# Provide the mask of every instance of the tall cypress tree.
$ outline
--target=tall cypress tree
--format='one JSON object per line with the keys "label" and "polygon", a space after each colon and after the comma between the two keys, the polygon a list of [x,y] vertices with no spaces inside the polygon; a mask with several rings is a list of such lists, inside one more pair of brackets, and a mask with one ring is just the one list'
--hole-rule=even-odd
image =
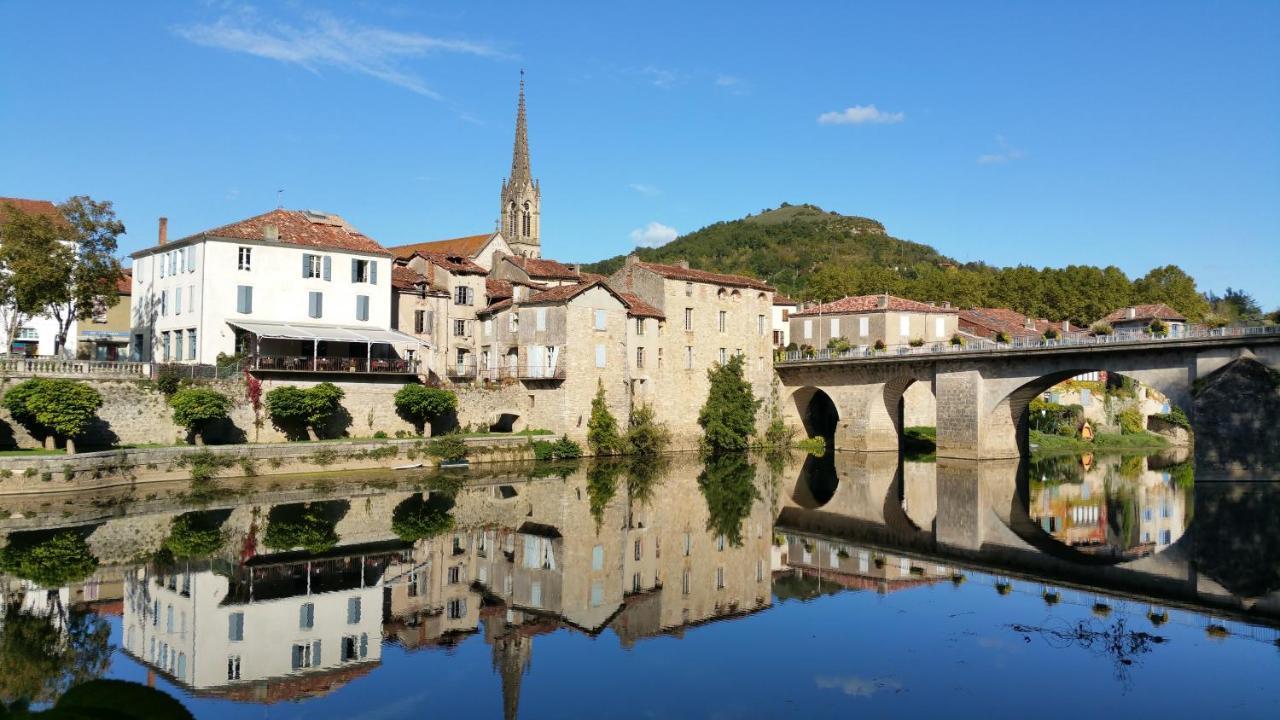
{"label": "tall cypress tree", "polygon": [[704,431],[703,445],[708,450],[714,452],[746,449],[755,428],[755,417],[761,401],[755,398],[751,385],[744,377],[744,359],[739,353],[723,365],[719,364],[708,370],[710,387],[707,399],[699,414],[698,421]]}
{"label": "tall cypress tree", "polygon": [[608,409],[602,381],[598,380],[597,392],[592,401],[591,412],[588,422],[588,445],[594,455],[615,455],[620,453],[622,449],[622,441],[616,419]]}

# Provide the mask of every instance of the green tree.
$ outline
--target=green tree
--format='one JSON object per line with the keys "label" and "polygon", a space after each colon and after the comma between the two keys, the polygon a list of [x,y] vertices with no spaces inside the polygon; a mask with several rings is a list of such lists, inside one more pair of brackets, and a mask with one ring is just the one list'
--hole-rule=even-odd
{"label": "green tree", "polygon": [[628,453],[652,456],[662,452],[670,442],[671,436],[665,424],[657,421],[653,406],[637,403],[633,405],[630,415],[628,430],[624,439],[624,445]]}
{"label": "green tree", "polygon": [[589,448],[594,455],[616,455],[623,451],[623,444],[616,419],[609,410],[602,381],[598,379],[597,384],[597,391],[591,403],[591,411],[588,423],[588,434],[587,439]]}
{"label": "green tree", "polygon": [[598,533],[602,523],[604,511],[615,496],[617,490],[619,477],[624,468],[624,462],[614,459],[595,459],[586,472],[588,502],[590,512],[595,522]]}
{"label": "green tree", "polygon": [[450,531],[455,527],[455,520],[451,513],[455,500],[446,493],[432,492],[425,501],[420,494],[415,494],[397,505],[392,514],[392,531],[401,539],[408,543],[431,538]]}
{"label": "green tree", "polygon": [[268,515],[263,541],[266,547],[277,550],[288,550],[300,547],[312,553],[326,552],[336,546],[340,538],[336,530],[336,524],[348,505],[344,502],[316,502],[305,504],[279,505],[272,508]]}
{"label": "green tree", "polygon": [[170,397],[168,403],[173,409],[173,421],[183,427],[193,436],[194,442],[197,446],[204,445],[204,433],[211,424],[228,419],[232,403],[231,399],[222,393],[207,388],[189,387],[178,391]]}
{"label": "green tree", "polygon": [[162,547],[178,558],[207,557],[218,551],[224,543],[225,535],[221,527],[222,523],[217,516],[210,512],[193,511],[177,516],[171,521],[170,532],[163,542]]}
{"label": "green tree", "polygon": [[1197,289],[1195,281],[1176,265],[1169,265],[1152,269],[1143,277],[1134,282],[1134,303],[1164,303],[1183,314],[1192,322],[1199,322],[1209,311],[1209,303]]}
{"label": "green tree", "polygon": [[116,218],[110,201],[95,201],[86,196],[74,196],[58,206],[65,223],[60,223],[69,252],[56,253],[50,261],[62,279],[59,292],[48,301],[47,310],[57,323],[58,329],[55,338],[55,352],[60,353],[66,348],[70,326],[77,320],[89,320],[98,308],[114,306],[118,302],[117,283],[121,275],[121,265],[116,256],[118,236],[125,232],[124,224]]}
{"label": "green tree", "polygon": [[343,390],[328,382],[322,382],[310,388],[304,389],[293,386],[282,386],[272,390],[266,394],[266,410],[272,422],[283,429],[302,428],[311,441],[319,438],[319,430],[325,427],[343,411],[341,401],[344,396]]}
{"label": "green tree", "polygon": [[698,421],[704,432],[703,446],[713,452],[747,449],[754,430],[756,413],[761,401],[755,398],[750,384],[744,377],[744,358],[740,355],[734,355],[726,364],[717,364],[707,372],[710,384],[707,400],[699,412]]}
{"label": "green tree", "polygon": [[46,588],[55,588],[82,580],[95,571],[99,563],[82,536],[72,531],[58,531],[51,535],[39,533],[25,537],[11,537],[8,545],[0,550],[0,570],[30,581]]}
{"label": "green tree", "polygon": [[715,534],[724,536],[732,546],[742,546],[742,523],[750,513],[753,504],[760,496],[755,480],[755,467],[744,452],[710,456],[698,478],[698,484],[706,502],[708,510],[707,530]]}
{"label": "green tree", "polygon": [[399,414],[414,424],[419,434],[423,434],[427,423],[434,425],[439,418],[457,409],[457,396],[448,390],[415,384],[408,384],[401,388],[394,397],[395,406]]}
{"label": "green tree", "polygon": [[84,383],[63,379],[32,378],[16,386],[6,394],[4,401],[14,418],[46,436],[45,442],[46,448],[53,448],[56,438],[65,438],[67,454],[75,454],[74,439],[84,433],[96,417],[96,411],[103,406],[103,399],[97,390]]}
{"label": "green tree", "polygon": [[[110,625],[106,618],[88,610],[58,607],[52,613],[38,613],[22,609],[19,603],[11,602],[0,607],[3,616],[0,620],[0,717],[5,715],[4,704],[12,704],[15,712],[31,704],[53,702],[76,686],[102,676],[106,672],[111,658]],[[99,713],[73,714],[65,717],[108,717]]]}
{"label": "green tree", "polygon": [[0,319],[3,325],[5,352],[11,352],[18,330],[27,319],[41,313],[61,291],[63,279],[57,271],[61,262],[50,262],[69,252],[62,240],[64,234],[58,224],[58,219],[45,214],[25,212],[12,203],[0,204]]}

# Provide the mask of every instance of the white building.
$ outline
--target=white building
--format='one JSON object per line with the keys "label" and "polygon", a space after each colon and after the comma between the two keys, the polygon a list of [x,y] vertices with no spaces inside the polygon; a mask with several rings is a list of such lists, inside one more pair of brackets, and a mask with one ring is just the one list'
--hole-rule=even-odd
{"label": "white building", "polygon": [[[23,319],[16,329],[10,341],[8,352],[21,355],[51,356],[55,354],[56,338],[59,323],[49,315],[40,315]],[[42,215],[58,219],[62,217],[56,205],[52,201],[17,198],[0,197],[0,221],[3,221],[7,206],[12,206],[27,214]],[[64,355],[73,356],[76,348],[76,339],[78,335],[78,322],[72,319],[67,335],[67,346],[63,351]]]}
{"label": "white building", "polygon": [[213,364],[221,354],[250,356],[254,368],[267,370],[408,372],[422,345],[419,339],[391,330],[391,254],[335,214],[279,209],[167,243],[165,219],[161,219],[158,245],[133,254],[132,332],[134,344],[143,360],[154,361]]}
{"label": "white building", "polygon": [[772,306],[772,341],[775,348],[786,348],[790,342],[790,315],[798,310],[798,302],[779,294],[774,294]]}

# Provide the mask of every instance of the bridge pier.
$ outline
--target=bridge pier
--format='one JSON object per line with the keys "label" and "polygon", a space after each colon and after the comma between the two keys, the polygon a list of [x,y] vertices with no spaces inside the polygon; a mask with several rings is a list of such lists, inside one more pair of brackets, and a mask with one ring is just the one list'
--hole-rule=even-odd
{"label": "bridge pier", "polygon": [[890,414],[885,402],[886,382],[874,382],[855,386],[846,386],[830,392],[839,414],[839,419],[835,433],[835,449],[868,452],[896,452],[899,448],[898,428],[894,416]]}

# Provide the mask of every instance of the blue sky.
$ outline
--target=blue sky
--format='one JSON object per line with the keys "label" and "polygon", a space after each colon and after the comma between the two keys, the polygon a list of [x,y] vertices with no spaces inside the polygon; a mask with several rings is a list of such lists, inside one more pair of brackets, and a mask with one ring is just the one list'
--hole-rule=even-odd
{"label": "blue sky", "polygon": [[123,246],[130,251],[154,242],[156,218],[166,214],[177,237],[266,211],[283,187],[285,206],[335,211],[386,245],[489,231],[495,222],[499,184],[509,167],[518,71],[526,67],[533,169],[543,184],[543,254],[567,260],[592,260],[788,201],[877,218],[896,236],[931,244],[950,256],[999,264],[1117,264],[1132,276],[1172,261],[1191,271],[1205,288],[1245,287],[1269,308],[1280,299],[1280,2],[1154,3],[502,3],[69,3],[13,1],[0,4],[0,195],[61,199],[76,193],[113,200],[130,233]]}

